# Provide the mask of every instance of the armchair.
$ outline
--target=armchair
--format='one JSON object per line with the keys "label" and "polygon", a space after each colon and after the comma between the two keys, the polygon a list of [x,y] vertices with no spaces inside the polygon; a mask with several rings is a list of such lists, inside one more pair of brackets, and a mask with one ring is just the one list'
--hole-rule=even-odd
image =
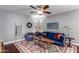
{"label": "armchair", "polygon": [[34,34],[30,32],[30,33],[25,34],[24,38],[25,36],[25,40],[29,41],[33,41],[34,35]]}

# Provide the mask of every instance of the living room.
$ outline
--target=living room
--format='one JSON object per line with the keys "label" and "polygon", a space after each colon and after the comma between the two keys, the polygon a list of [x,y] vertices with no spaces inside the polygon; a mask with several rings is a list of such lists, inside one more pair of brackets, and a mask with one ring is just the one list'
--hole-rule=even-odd
{"label": "living room", "polygon": [[[4,50],[9,52],[10,53],[8,50],[9,47],[9,49],[11,48],[8,44],[14,43],[17,44],[16,42],[23,40],[21,43],[25,43],[25,40],[27,40],[25,36],[27,34],[31,32],[34,33],[37,31],[41,33],[44,32],[46,32],[43,34],[47,34],[47,32],[51,33],[62,34],[60,33],[64,34],[64,38],[62,44],[59,45],[55,44],[57,45],[55,45],[50,42],[51,43],[49,44],[45,39],[44,43],[40,43],[43,44],[45,44],[46,45],[44,49],[45,51],[43,52],[54,53],[52,52],[56,53],[54,52],[59,53],[70,53],[68,52],[74,53],[78,53],[79,51],[79,41],[78,37],[79,38],[78,34],[79,34],[78,32],[79,26],[78,27],[79,22],[78,24],[79,19],[78,21],[79,17],[79,5],[42,5],[44,6],[40,5],[33,5],[35,6],[31,5],[0,5],[0,39],[2,43],[3,41],[4,45],[8,45],[7,51],[5,48]],[[42,7],[43,8],[43,12],[38,12],[37,8],[38,9],[40,9],[40,11]],[[27,50],[26,52],[27,48],[26,50],[22,49],[21,52],[27,53]],[[31,44],[29,44],[30,42],[27,43],[32,46],[33,43],[31,41]],[[63,44],[67,46],[66,47],[62,46],[59,46]],[[18,46],[17,48],[16,46],[17,50],[19,50]],[[50,44],[52,45],[52,47],[50,47]],[[38,51],[33,51],[36,52],[40,52]],[[15,47],[14,50],[16,50]],[[28,52],[30,52],[29,49]],[[30,48],[32,47],[27,47]],[[16,53],[15,51],[14,53]],[[52,49],[53,48],[55,49]]]}

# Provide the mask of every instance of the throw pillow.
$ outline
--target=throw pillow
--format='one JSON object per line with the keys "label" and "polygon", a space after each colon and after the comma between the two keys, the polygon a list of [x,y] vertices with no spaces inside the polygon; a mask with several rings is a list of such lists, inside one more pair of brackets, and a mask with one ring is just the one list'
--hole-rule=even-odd
{"label": "throw pillow", "polygon": [[60,39],[60,38],[62,34],[56,34],[55,37],[56,39]]}

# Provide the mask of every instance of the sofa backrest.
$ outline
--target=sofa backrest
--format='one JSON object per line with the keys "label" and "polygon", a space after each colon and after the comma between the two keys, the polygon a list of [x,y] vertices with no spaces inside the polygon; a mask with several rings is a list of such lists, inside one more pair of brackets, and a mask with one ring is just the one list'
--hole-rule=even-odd
{"label": "sofa backrest", "polygon": [[[39,36],[43,36],[42,33],[45,33],[47,37],[48,38],[52,40],[63,41],[65,36],[65,34],[64,33],[60,33],[52,32],[38,32]],[[54,36],[58,34],[62,34],[59,39]]]}
{"label": "sofa backrest", "polygon": [[[60,33],[50,32],[44,32],[42,33],[46,33],[47,37],[53,39],[57,40],[56,39],[59,41],[63,41],[64,40],[65,34],[64,33]],[[59,37],[61,38],[58,40],[59,39],[54,36],[58,34],[63,34]]]}

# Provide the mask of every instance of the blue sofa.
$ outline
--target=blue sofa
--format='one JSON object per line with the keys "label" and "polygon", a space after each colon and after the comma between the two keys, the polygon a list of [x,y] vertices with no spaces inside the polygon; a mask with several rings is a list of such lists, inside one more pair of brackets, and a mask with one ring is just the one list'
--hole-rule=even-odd
{"label": "blue sofa", "polygon": [[[60,46],[64,46],[64,44],[65,34],[64,33],[60,33],[50,32],[38,32],[39,37],[44,35],[42,34],[45,33],[47,38],[54,41],[53,45],[54,44]],[[25,40],[32,41],[33,41],[34,35],[34,33],[27,33],[29,34],[25,34]],[[56,38],[56,34],[57,35],[60,34],[62,35],[58,38]]]}
{"label": "blue sofa", "polygon": [[[64,46],[64,42],[65,34],[61,33],[48,32],[42,32],[46,34],[47,38],[54,41],[54,45],[55,44],[59,46]],[[57,35],[60,34],[62,35],[58,38],[56,38],[56,34]],[[43,33],[39,32],[39,36],[42,36],[42,34]]]}

